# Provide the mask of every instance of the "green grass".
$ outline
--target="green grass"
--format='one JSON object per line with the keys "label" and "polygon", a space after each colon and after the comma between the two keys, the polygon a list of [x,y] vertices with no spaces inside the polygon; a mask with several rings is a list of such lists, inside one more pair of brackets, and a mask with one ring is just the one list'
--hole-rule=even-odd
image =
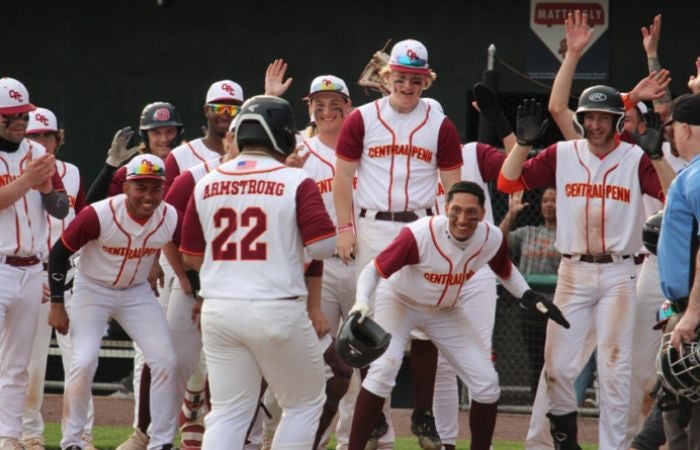
{"label": "green grass", "polygon": [[[100,450],[113,450],[130,435],[132,431],[131,427],[103,426],[97,426],[94,430],[94,444]],[[45,431],[46,450],[60,450],[59,443],[61,434],[60,431],[60,424],[54,423],[47,423]],[[415,437],[401,437],[396,440],[395,450],[419,450]],[[524,450],[523,442],[508,441],[496,441],[494,444],[494,450]],[[459,440],[457,447],[459,449],[468,449],[468,440]],[[583,450],[596,450],[598,446],[591,444],[582,444]],[[331,442],[332,447],[328,448],[334,448],[334,442]]]}

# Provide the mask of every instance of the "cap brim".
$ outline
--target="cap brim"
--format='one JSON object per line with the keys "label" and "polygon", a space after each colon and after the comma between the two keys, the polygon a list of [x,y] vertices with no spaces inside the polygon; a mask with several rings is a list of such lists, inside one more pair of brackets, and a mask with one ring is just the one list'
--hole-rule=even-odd
{"label": "cap brim", "polygon": [[132,181],[137,180],[148,179],[159,180],[165,182],[166,178],[162,176],[148,175],[133,175],[135,176],[128,177],[127,176],[126,181]]}
{"label": "cap brim", "polygon": [[301,100],[307,101],[310,100],[313,96],[324,93],[334,93],[339,94],[345,98],[346,100],[351,99],[349,95],[341,91],[329,90],[319,90],[321,91],[317,91],[310,93],[305,97]]}
{"label": "cap brim", "polygon": [[428,75],[430,74],[430,68],[417,68],[396,64],[389,64],[389,68],[394,71],[409,73]]}
{"label": "cap brim", "polygon": [[235,98],[229,97],[216,97],[218,98],[207,99],[206,103],[208,104],[220,102],[225,101],[232,101],[237,102],[238,105],[241,105],[243,102],[243,100]]}
{"label": "cap brim", "polygon": [[59,131],[58,130],[49,128],[36,128],[38,129],[27,130],[26,133],[28,135],[51,132],[55,133]]}
{"label": "cap brim", "polygon": [[0,114],[4,115],[22,113],[26,112],[30,112],[36,110],[36,106],[30,103],[28,104],[14,107],[6,108],[0,108]]}

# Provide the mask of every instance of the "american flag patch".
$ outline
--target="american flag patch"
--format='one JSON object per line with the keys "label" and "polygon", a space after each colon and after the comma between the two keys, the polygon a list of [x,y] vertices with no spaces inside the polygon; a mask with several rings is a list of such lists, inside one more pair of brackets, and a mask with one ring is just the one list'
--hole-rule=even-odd
{"label": "american flag patch", "polygon": [[253,169],[256,167],[257,163],[256,161],[248,160],[242,160],[237,162],[237,169],[242,170],[248,170]]}

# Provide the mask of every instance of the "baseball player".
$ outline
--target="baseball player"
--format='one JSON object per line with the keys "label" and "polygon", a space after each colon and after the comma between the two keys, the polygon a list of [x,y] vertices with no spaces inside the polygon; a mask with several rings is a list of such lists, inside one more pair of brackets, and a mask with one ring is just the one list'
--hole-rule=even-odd
{"label": "baseball player", "polygon": [[[646,193],[659,199],[663,197],[662,187],[653,163],[640,147],[618,140],[623,126],[625,109],[619,92],[607,86],[594,86],[582,92],[574,119],[585,139],[557,142],[526,162],[527,153],[543,132],[540,105],[528,100],[518,110],[517,131],[518,143],[508,155],[499,175],[498,189],[510,194],[521,190],[555,186],[557,193],[557,249],[562,255],[554,301],[573,324],[571,329],[563,332],[549,324],[545,346],[545,365],[538,389],[548,393],[551,431],[561,449],[577,449],[577,412],[573,383],[596,344],[600,392],[600,448],[625,450],[629,408],[631,353],[636,295],[636,271],[633,256],[641,246],[641,228],[644,222],[642,195]],[[588,339],[589,333],[597,339]]]}
{"label": "baseball player", "polygon": [[[81,434],[85,425],[91,384],[96,371],[101,338],[105,325],[111,317],[117,320],[142,350],[151,370],[151,403],[152,433],[148,450],[171,450],[176,427],[177,403],[175,372],[175,352],[164,315],[146,279],[161,247],[179,242],[179,222],[177,209],[161,202],[165,177],[163,160],[152,154],[135,156],[128,165],[124,193],[90,205],[81,211],[51,250],[49,264],[51,299],[50,324],[61,334],[70,333],[75,353],[65,392],[61,447],[65,450],[83,450],[84,444]],[[69,317],[64,306],[64,283],[69,257],[80,249],[81,254],[75,279]]]}
{"label": "baseball player", "polygon": [[[44,424],[41,412],[43,400],[46,367],[52,328],[47,324],[50,307],[47,295],[40,308],[39,323],[36,330],[29,369],[29,382],[23,420],[23,429],[21,443],[26,450],[44,450]],[[60,236],[65,227],[86,204],[79,171],[75,165],[56,159],[56,171],[60,176],[69,200],[69,211],[66,217],[59,220],[47,214],[46,219],[49,223],[49,234],[44,265],[48,264],[48,251]],[[44,146],[48,153],[55,155],[64,142],[64,130],[58,128],[56,116],[52,111],[44,108],[38,108],[29,113],[29,121],[26,133],[27,138]],[[69,367],[72,360],[72,344],[65,336],[58,335],[57,339],[61,352],[64,367]],[[93,410],[91,401],[88,423],[83,431],[83,437],[87,444],[85,450],[96,450],[90,442],[92,438]],[[74,270],[71,270],[66,281],[67,286],[72,286]],[[48,284],[48,278],[43,282]]]}
{"label": "baseball player", "polygon": [[211,393],[212,411],[205,417],[206,427],[202,449],[242,448],[249,425],[257,407],[259,389],[262,377],[268,382],[284,412],[271,447],[309,450],[312,445],[325,397],[324,385],[323,351],[300,296],[306,295],[303,277],[303,247],[315,260],[332,256],[335,246],[335,229],[325,209],[316,184],[302,170],[285,166],[284,161],[296,145],[292,109],[286,101],[273,96],[256,96],[242,106],[235,136],[242,155],[217,168],[198,183],[185,215],[182,249],[186,265],[200,271],[203,303],[201,316],[202,332]]}
{"label": "baseball player", "polygon": [[[362,268],[395,237],[404,225],[427,215],[433,215],[438,177],[447,189],[460,178],[461,157],[459,136],[453,123],[444,115],[421,100],[421,95],[436,77],[428,64],[428,53],[424,44],[412,39],[398,42],[392,49],[389,64],[382,72],[390,91],[388,96],[360,107],[349,115],[342,126],[336,152],[337,157],[334,184],[334,200],[339,234],[337,252],[342,261],[349,262],[356,258],[356,271]],[[393,446],[393,429],[389,422],[386,436],[379,440],[381,447]],[[353,205],[353,181],[357,173],[356,201]],[[353,228],[353,206],[359,216]]]}
{"label": "baseball player", "polygon": [[2,350],[2,363],[0,367],[0,450],[22,450],[19,441],[22,431],[22,420],[28,383],[28,368],[42,301],[42,265],[49,237],[49,225],[45,213],[62,220],[69,212],[69,202],[56,167],[55,157],[47,153],[42,145],[25,139],[30,112],[36,109],[31,103],[26,87],[15,78],[0,78],[0,188],[0,227],[3,231],[0,235],[0,285],[4,286],[0,293],[0,346]]}
{"label": "baseball player", "polygon": [[359,313],[362,320],[370,311],[369,298],[375,292],[374,320],[393,336],[386,353],[372,363],[357,400],[350,439],[349,450],[364,449],[372,428],[381,412],[382,405],[390,394],[400,367],[405,346],[413,329],[418,329],[426,334],[455,369],[468,388],[472,398],[470,417],[472,424],[471,449],[486,450],[490,448],[496,417],[497,401],[499,397],[498,376],[491,361],[490,352],[473,326],[473,319],[465,309],[453,307],[459,304],[462,291],[469,290],[470,278],[485,264],[490,265],[505,287],[529,309],[537,309],[568,328],[568,323],[552,303],[531,291],[523,278],[507,257],[507,242],[497,227],[483,221],[485,198],[484,192],[476,183],[463,181],[452,185],[447,196],[446,215],[423,218],[405,227],[391,244],[363,269],[358,281],[356,302],[351,311]]}

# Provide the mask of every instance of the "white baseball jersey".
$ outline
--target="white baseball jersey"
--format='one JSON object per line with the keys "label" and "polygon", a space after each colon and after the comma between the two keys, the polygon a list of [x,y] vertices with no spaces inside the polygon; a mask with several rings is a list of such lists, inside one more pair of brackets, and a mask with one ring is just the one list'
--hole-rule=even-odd
{"label": "white baseball jersey", "polygon": [[[0,254],[5,255],[30,256],[38,255],[41,260],[47,253],[47,241],[49,234],[49,229],[39,190],[30,189],[12,205],[0,210]],[[45,148],[40,144],[23,139],[16,152],[0,152],[0,187],[8,184],[20,177],[31,158],[38,158],[46,153]],[[65,190],[58,174],[54,174],[52,181],[55,189],[61,191]]]}
{"label": "white baseball jersey", "polygon": [[357,207],[383,211],[410,211],[434,206],[439,169],[448,170],[458,168],[462,164],[459,137],[455,127],[447,117],[423,102],[419,102],[415,109],[408,113],[398,113],[390,106],[389,97],[359,107],[348,116],[342,127],[337,148],[337,156],[348,161],[359,162],[357,173],[358,182],[357,197]]}
{"label": "white baseball jersey", "polygon": [[64,219],[58,219],[46,213],[46,217],[49,223],[49,232],[47,242],[48,248],[46,254],[61,235],[68,224],[75,218],[76,212],[76,206],[78,211],[84,206],[81,192],[81,180],[79,170],[75,165],[57,159],[56,164],[56,171],[61,179],[69,199],[69,211],[67,215]]}
{"label": "white baseball jersey", "polygon": [[177,236],[179,231],[177,210],[163,201],[149,219],[140,224],[128,214],[126,206],[126,194],[121,194],[92,204],[79,213],[75,220],[68,226],[62,237],[63,244],[73,252],[82,248],[78,264],[78,270],[81,276],[99,284],[116,289],[124,289],[146,282],[151,266],[160,249],[170,241],[178,242]]}
{"label": "white baseball jersey", "polygon": [[[168,155],[165,161],[166,176],[167,180],[166,184],[170,186],[176,177],[185,170],[197,165],[202,164],[208,166],[210,161],[219,159],[222,155],[204,145],[203,138],[199,138],[192,141],[185,142],[171,151]],[[209,171],[213,170],[210,166]]]}
{"label": "white baseball jersey", "polygon": [[444,216],[433,216],[420,219],[406,226],[395,240],[381,253],[375,259],[375,267],[382,276],[386,278],[394,291],[412,302],[438,307],[452,307],[457,304],[462,287],[480,268],[493,260],[492,269],[503,278],[509,277],[512,265],[507,256],[507,249],[500,229],[483,221],[479,223],[475,232],[464,248],[455,245],[448,233],[448,218]]}
{"label": "white baseball jersey", "polygon": [[304,278],[303,246],[335,234],[335,229],[325,209],[316,185],[302,169],[290,168],[268,156],[244,154],[222,165],[198,182],[186,213],[183,227],[181,251],[204,257],[200,273],[202,297],[220,299],[236,298],[275,299],[301,296],[307,293]]}
{"label": "white baseball jersey", "polygon": [[168,203],[176,207],[183,215],[194,190],[196,183],[209,173],[220,165],[223,157],[220,157],[202,164],[199,164],[187,169],[177,176],[169,188],[164,200]]}

